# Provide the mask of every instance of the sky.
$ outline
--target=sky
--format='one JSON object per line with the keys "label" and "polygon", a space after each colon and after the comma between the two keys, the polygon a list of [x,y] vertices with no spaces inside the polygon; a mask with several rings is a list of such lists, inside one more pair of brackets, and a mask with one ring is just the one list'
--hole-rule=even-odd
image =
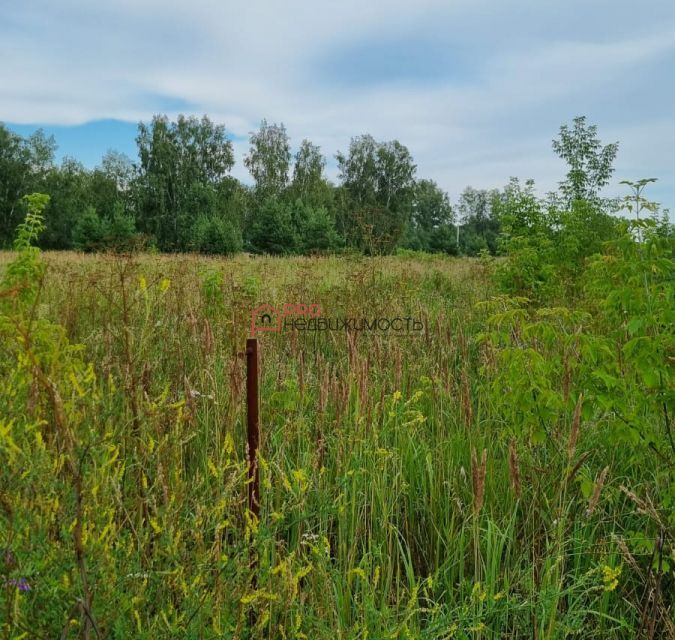
{"label": "sky", "polygon": [[534,179],[541,194],[554,189],[565,174],[565,165],[550,149],[560,126],[580,114],[596,125],[602,142],[620,142],[615,173],[605,195],[623,195],[622,179],[659,178],[646,195],[675,211],[675,2],[668,1],[588,0],[507,1],[499,0],[284,0],[109,0],[103,4],[85,0],[0,0],[0,120],[24,136],[39,127],[56,136],[60,157],[73,156],[92,168],[110,147],[136,158],[135,134],[138,121],[149,121],[154,113],[208,115],[229,130],[236,152],[235,176],[249,182],[242,160],[248,148],[247,137],[263,120],[285,123],[295,148],[305,137],[320,145],[328,160],[328,176],[336,179],[335,152],[347,150],[351,136],[368,133],[381,140],[397,139],[411,149],[421,177],[435,179],[454,201],[465,187],[500,188],[513,176]]}

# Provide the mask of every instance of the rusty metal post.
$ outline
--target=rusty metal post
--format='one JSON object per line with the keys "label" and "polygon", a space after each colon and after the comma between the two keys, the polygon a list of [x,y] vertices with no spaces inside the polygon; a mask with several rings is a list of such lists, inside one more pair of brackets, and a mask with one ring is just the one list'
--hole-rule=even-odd
{"label": "rusty metal post", "polygon": [[256,338],[248,338],[246,344],[247,379],[246,380],[247,402],[248,483],[248,509],[258,519],[260,510],[260,500],[259,473],[257,455],[260,442],[258,373],[258,351]]}
{"label": "rusty metal post", "polygon": [[[258,520],[260,511],[259,472],[257,455],[260,442],[259,407],[258,374],[258,354],[256,338],[248,338],[246,344],[246,367],[247,371],[246,384],[247,406],[247,444],[248,466],[248,509],[251,516]],[[257,558],[253,545],[250,549],[251,587],[254,591],[257,587]],[[248,626],[253,629],[257,621],[257,615],[255,609],[251,608],[248,613]]]}

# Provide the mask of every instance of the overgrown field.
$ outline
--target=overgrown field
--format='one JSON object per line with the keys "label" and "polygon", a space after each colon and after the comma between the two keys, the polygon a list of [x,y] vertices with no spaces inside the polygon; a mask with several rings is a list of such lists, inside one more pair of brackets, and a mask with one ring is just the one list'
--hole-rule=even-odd
{"label": "overgrown field", "polygon": [[[674,443],[672,437],[672,263],[635,243],[595,262],[574,300],[542,306],[497,294],[494,261],[423,256],[211,259],[191,256],[85,256],[73,253],[40,254],[26,246],[0,257],[0,517],[0,630],[3,638],[513,638],[673,638]],[[320,304],[324,316],[344,318],[413,317],[425,323],[421,334],[402,337],[370,331],[289,331],[260,335],[262,455],[260,521],[247,512],[244,347],[254,306],[264,302]]]}

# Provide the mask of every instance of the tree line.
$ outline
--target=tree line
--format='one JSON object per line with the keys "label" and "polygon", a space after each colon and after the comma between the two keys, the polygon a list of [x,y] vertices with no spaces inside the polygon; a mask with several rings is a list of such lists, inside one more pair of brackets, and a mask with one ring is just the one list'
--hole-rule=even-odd
{"label": "tree line", "polygon": [[568,172],[558,191],[538,200],[531,181],[522,184],[514,178],[503,190],[465,189],[456,203],[432,180],[417,177],[417,167],[408,148],[397,140],[381,142],[366,134],[352,138],[348,150],[336,154],[338,181],[336,185],[325,177],[326,159],[319,147],[305,138],[294,154],[285,125],[265,122],[250,137],[250,148],[243,161],[253,180],[250,187],[230,175],[235,162],[233,146],[225,128],[206,117],[180,116],[174,121],[163,115],[155,115],[150,123],[139,123],[137,136],[138,158],[136,162],[115,151],[106,152],[100,165],[90,171],[72,157],[55,163],[56,141],[41,130],[23,138],[0,123],[0,246],[10,246],[16,228],[25,215],[23,195],[38,192],[49,195],[45,230],[40,239],[41,248],[93,250],[151,248],[167,252],[191,251],[224,255],[243,251],[276,254],[354,251],[366,254],[388,253],[399,249],[475,256],[483,250],[496,254],[515,226],[531,225],[530,233],[540,233],[542,224],[552,229],[564,221],[566,212],[575,211],[574,223],[585,227],[593,242],[601,242],[613,228],[618,201],[599,198],[598,191],[610,181],[618,144],[601,144],[596,129],[580,117],[561,128],[552,150],[568,164]]}

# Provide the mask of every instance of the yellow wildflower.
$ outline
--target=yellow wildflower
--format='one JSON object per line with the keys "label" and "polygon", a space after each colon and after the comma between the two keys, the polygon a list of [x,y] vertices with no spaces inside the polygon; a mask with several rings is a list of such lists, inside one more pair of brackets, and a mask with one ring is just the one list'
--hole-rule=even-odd
{"label": "yellow wildflower", "polygon": [[618,585],[618,578],[621,573],[621,567],[613,568],[608,565],[603,565],[602,567],[604,590],[608,592],[613,591]]}

